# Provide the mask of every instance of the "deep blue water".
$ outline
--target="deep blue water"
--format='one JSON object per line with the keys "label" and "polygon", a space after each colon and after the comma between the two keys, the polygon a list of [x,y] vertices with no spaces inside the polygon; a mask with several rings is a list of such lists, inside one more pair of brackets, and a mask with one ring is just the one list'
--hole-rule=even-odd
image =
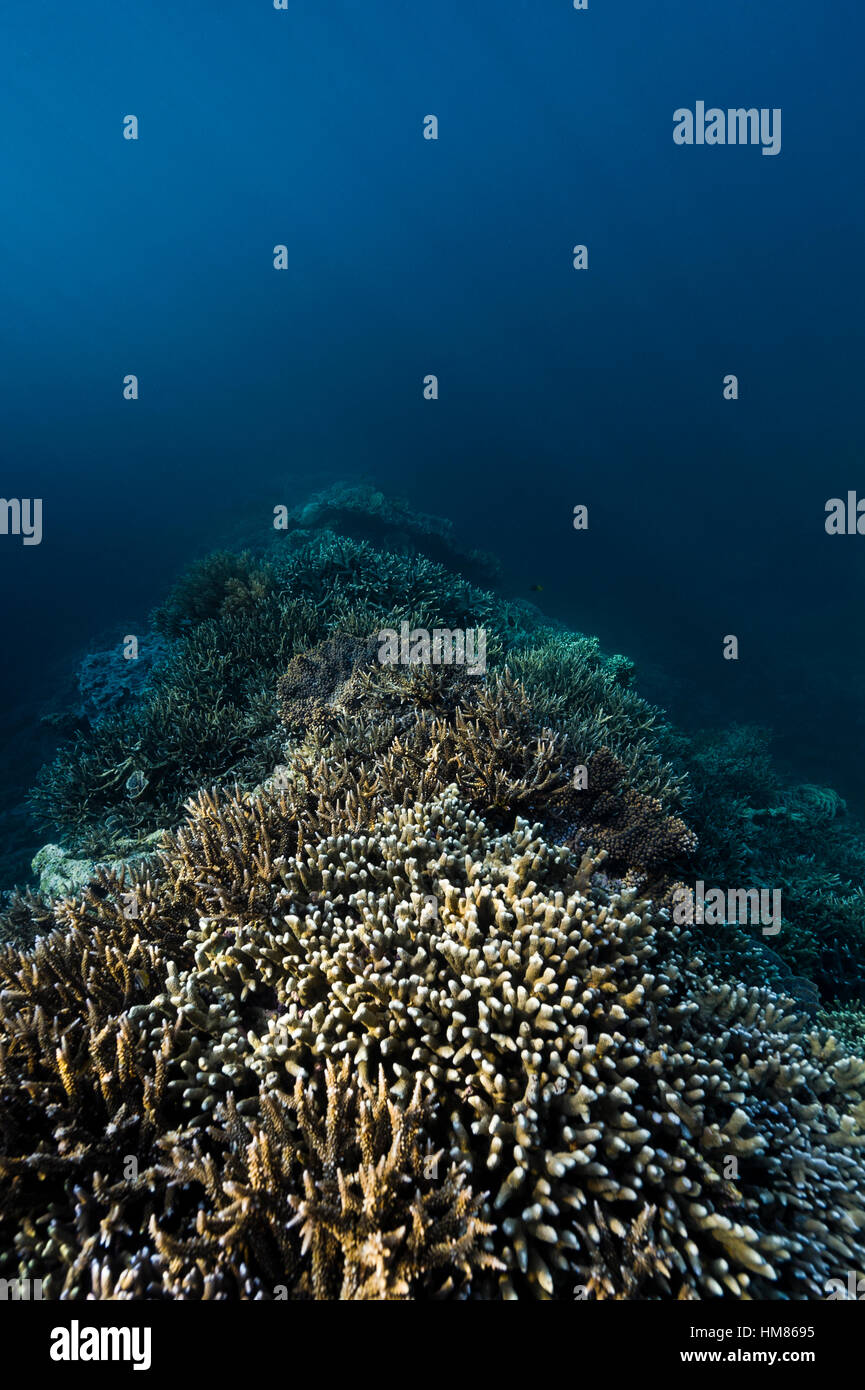
{"label": "deep blue water", "polygon": [[[0,79],[3,179],[0,393],[3,496],[43,498],[43,543],[0,535],[6,677],[2,690],[7,799],[37,770],[37,716],[80,653],[101,634],[136,630],[178,570],[243,518],[266,529],[275,503],[291,504],[334,479],[368,478],[455,522],[463,538],[503,556],[511,588],[555,614],[638,659],[648,689],[688,722],[745,718],[775,727],[779,751],[806,776],[863,803],[865,651],[861,633],[865,537],[825,535],[824,502],[865,486],[863,461],[863,12],[853,1],[733,0],[721,7],[594,0],[580,13],[566,0],[439,0],[435,3],[272,3],[23,5],[4,8]],[[672,138],[674,109],[697,103],[782,109],[782,149],[677,147]],[[578,535],[570,524],[575,503],[590,506],[590,530]],[[740,661],[721,659],[726,633],[739,635]],[[738,374],[740,399],[722,400],[724,374]],[[140,400],[122,400],[125,374],[139,376]],[[574,244],[589,246],[589,270],[572,269]],[[423,401],[422,378],[439,377],[440,400]],[[423,116],[438,115],[439,140],[422,139]],[[273,246],[288,245],[290,269],[274,271]],[[139,117],[139,140],[123,140],[125,115]]]}

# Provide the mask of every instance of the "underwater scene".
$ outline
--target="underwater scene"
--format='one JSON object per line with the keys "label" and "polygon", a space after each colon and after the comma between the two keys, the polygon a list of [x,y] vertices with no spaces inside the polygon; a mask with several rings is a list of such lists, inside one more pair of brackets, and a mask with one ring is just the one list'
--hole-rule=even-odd
{"label": "underwater scene", "polygon": [[[650,1312],[670,1333],[657,1358],[828,1366],[840,1340],[822,1336],[825,1303],[865,1299],[865,490],[862,472],[862,13],[851,5],[732,1],[721,10],[598,0],[235,4],[65,7],[10,7],[0,108],[7,137],[0,538],[5,628],[0,835],[0,1300],[39,1320],[45,1365],[120,1360],[153,1372],[161,1328],[186,1326],[157,1305],[340,1301],[628,1303],[605,1331]],[[567,1328],[593,1338],[595,1312],[576,1307]]]}

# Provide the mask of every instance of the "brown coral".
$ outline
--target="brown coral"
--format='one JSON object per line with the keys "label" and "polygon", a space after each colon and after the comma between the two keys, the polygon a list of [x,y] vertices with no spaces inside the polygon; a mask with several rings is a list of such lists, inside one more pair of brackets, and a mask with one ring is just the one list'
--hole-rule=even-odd
{"label": "brown coral", "polygon": [[626,768],[608,749],[602,748],[592,756],[587,766],[588,782],[585,790],[573,793],[571,804],[579,818],[578,844],[604,851],[608,857],[607,869],[622,875],[626,881],[644,887],[648,878],[657,878],[659,868],[691,855],[697,849],[697,838],[680,818],[666,814],[659,800],[624,784]]}
{"label": "brown coral", "polygon": [[458,669],[378,667],[368,645],[342,638],[297,657],[282,683],[283,717],[292,728],[304,727],[314,735],[307,751],[344,770],[343,788],[354,781],[371,789],[357,824],[367,823],[386,807],[434,797],[451,784],[484,813],[500,818],[519,813],[545,816],[553,830],[582,849],[604,850],[608,857],[607,870],[632,886],[650,887],[662,896],[667,866],[692,854],[698,841],[681,819],[667,814],[659,800],[628,785],[625,765],[604,747],[589,759],[587,787],[576,791],[571,777],[578,758],[565,734],[538,724],[530,696],[507,672],[480,683]]}
{"label": "brown coral", "polygon": [[[293,658],[278,685],[281,718],[287,727],[294,729],[328,729],[334,717],[350,700],[349,681],[361,663],[368,665],[374,658],[375,648],[373,642],[340,633],[308,651],[300,652]],[[357,707],[357,700],[351,702],[353,708]]]}

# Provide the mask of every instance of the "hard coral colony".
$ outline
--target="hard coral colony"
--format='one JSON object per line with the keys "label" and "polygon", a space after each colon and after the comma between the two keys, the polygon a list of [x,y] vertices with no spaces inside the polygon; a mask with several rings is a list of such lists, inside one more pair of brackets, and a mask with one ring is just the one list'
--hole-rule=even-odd
{"label": "hard coral colony", "polygon": [[[865,1269],[865,1065],[852,1005],[837,1029],[812,1021],[788,993],[750,982],[760,943],[718,939],[672,921],[673,886],[706,853],[717,877],[724,836],[713,837],[707,746],[689,745],[632,690],[628,663],[602,654],[594,640],[547,625],[534,610],[474,588],[441,562],[448,530],[365,501],[357,489],[299,510],[291,537],[266,555],[213,556],[180,584],[158,619],[168,650],[145,691],[74,737],[42,777],[36,801],[60,839],[46,891],[15,896],[4,914],[0,982],[0,1277],[40,1280],[44,1298],[155,1299],[563,1299],[822,1299],[828,1280]],[[455,668],[383,668],[375,661],[374,631],[407,618],[414,626],[486,626],[495,668],[481,681]],[[831,805],[820,789],[786,791],[773,781],[767,800],[798,838]],[[425,534],[435,535],[437,562],[420,555]],[[336,532],[361,514],[362,539]],[[398,550],[374,531],[399,524]],[[781,977],[801,961],[774,953]],[[574,787],[574,766],[587,768],[585,789]],[[65,854],[77,877],[56,877]]]}

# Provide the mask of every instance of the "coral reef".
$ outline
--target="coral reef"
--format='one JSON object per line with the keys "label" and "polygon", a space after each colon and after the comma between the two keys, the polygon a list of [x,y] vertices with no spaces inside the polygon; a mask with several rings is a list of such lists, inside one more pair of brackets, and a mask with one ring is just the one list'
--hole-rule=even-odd
{"label": "coral reef", "polygon": [[579,813],[578,845],[593,847],[604,852],[610,861],[606,868],[616,870],[627,882],[643,887],[658,868],[672,862],[688,859],[697,848],[697,838],[680,817],[665,815],[661,801],[626,785],[626,767],[603,746],[587,762],[587,787],[570,799]]}
{"label": "coral reef", "polygon": [[254,784],[278,759],[283,744],[276,725],[274,684],[290,655],[297,632],[304,632],[304,614],[295,607],[281,608],[274,602],[260,605],[255,624],[235,613],[204,621],[171,645],[167,658],[154,673],[149,688],[135,707],[106,717],[62,747],[53,763],[43,769],[31,800],[40,820],[68,850],[97,859],[116,859],[118,839],[144,838],[163,825],[177,824],[185,798],[199,787],[218,778]]}
{"label": "coral reef", "polygon": [[[81,730],[43,773],[34,801],[58,835],[39,855],[40,889],[11,895],[0,922],[0,1277],[41,1278],[45,1298],[248,1300],[506,1298],[824,1298],[827,1280],[865,1269],[865,1067],[859,973],[865,852],[856,823],[833,791],[781,779],[761,731],[741,728],[688,741],[634,691],[632,664],[459,577],[418,551],[437,538],[455,559],[450,533],[363,493],[319,498],[267,555],[217,553],[184,577],[156,617],[168,647],[136,698]],[[741,927],[676,926],[669,909],[674,884],[697,874],[708,880],[784,888],[784,929],[771,945]],[[379,665],[374,634],[407,619],[412,627],[486,628],[489,671]],[[345,517],[392,532],[390,549],[333,532]]]}
{"label": "coral reef", "polygon": [[110,869],[118,874],[125,864],[129,866],[155,852],[163,837],[163,831],[156,831],[140,843],[144,846],[123,859],[104,864],[88,859],[75,859],[61,845],[47,844],[39,850],[33,861],[33,870],[38,880],[38,893],[47,898],[62,898],[74,896],[96,877],[99,869]]}
{"label": "coral reef", "polygon": [[[612,1283],[613,1295],[819,1298],[826,1279],[862,1264],[865,1061],[848,1058],[827,1033],[805,1033],[789,999],[712,979],[684,933],[631,889],[609,894],[597,887],[598,859],[547,842],[536,824],[495,832],[451,790],[436,800],[387,812],[367,832],[344,831],[323,787],[320,795],[203,796],[189,808],[187,825],[147,879],[100,878],[79,900],[54,905],[57,930],[28,952],[0,957],[0,1170],[5,1178],[0,1225],[0,1269],[42,1276],[52,1296],[150,1297],[308,1297],[338,1288],[346,1296],[569,1296],[594,1268],[595,1296],[612,1296],[599,1268],[596,1203],[613,1234],[636,1222],[630,1284]],[[418,1174],[441,1149],[448,1161],[433,1193]],[[141,903],[134,924],[119,909],[130,882]],[[652,1239],[642,1211],[656,1207]]]}
{"label": "coral reef", "polygon": [[[626,785],[626,768],[604,746],[590,755],[571,747],[569,735],[539,724],[534,700],[507,669],[481,684],[451,668],[381,669],[368,648],[342,638],[297,657],[280,684],[283,718],[290,727],[307,726],[307,756],[340,768],[344,785],[359,782],[358,767],[363,766],[363,787],[376,789],[375,794],[357,792],[363,803],[358,824],[384,807],[398,805],[442,791],[450,783],[487,815],[500,818],[519,812],[542,814],[580,849],[590,845],[607,853],[607,869],[628,882],[660,888],[667,866],[692,854],[697,840],[680,818],[667,815],[660,801]],[[577,791],[570,770],[587,756],[587,786]]]}
{"label": "coral reef", "polygon": [[835,999],[829,1007],[818,1011],[817,1016],[819,1023],[833,1033],[846,1050],[859,1056],[865,1057],[865,1006],[842,1005]]}
{"label": "coral reef", "polygon": [[165,604],[155,611],[154,621],[158,631],[168,638],[174,638],[205,621],[235,614],[251,614],[275,592],[276,580],[272,568],[263,560],[246,550],[236,554],[229,551],[216,551],[200,560],[179,580]]}
{"label": "coral reef", "polygon": [[584,1269],[585,1284],[578,1286],[581,1298],[593,1297],[598,1301],[609,1299],[622,1300],[638,1298],[647,1280],[665,1286],[671,1274],[671,1267],[651,1238],[651,1228],[658,1209],[647,1204],[627,1226],[616,1218],[607,1218],[595,1201],[594,1219],[579,1228],[588,1251],[595,1247],[592,1263]]}
{"label": "coral reef", "polygon": [[0,914],[0,949],[4,946],[14,947],[31,946],[38,935],[43,935],[54,929],[56,923],[51,900],[29,889],[13,889],[4,894],[3,910]]}
{"label": "coral reef", "polygon": [[526,688],[539,715],[567,733],[573,745],[587,752],[608,747],[624,765],[630,783],[672,808],[681,807],[688,793],[687,778],[665,755],[673,731],[660,710],[648,704],[633,688],[634,664],[621,655],[603,655],[596,638],[570,632],[553,632],[548,629],[533,633],[531,643],[519,643],[506,657],[511,672]]}
{"label": "coral reef", "polygon": [[455,569],[476,583],[490,585],[498,579],[500,567],[495,557],[460,545],[456,539],[452,522],[446,519],[418,512],[403,500],[388,496],[369,484],[337,483],[311,497],[290,512],[285,534],[301,529],[305,532],[328,531],[374,544],[378,548],[406,555],[420,554],[451,569]]}
{"label": "coral reef", "polygon": [[360,666],[372,669],[375,658],[375,642],[340,634],[293,658],[278,685],[281,719],[289,729],[299,730],[312,729],[324,730],[331,727],[341,712],[357,711],[363,692],[352,679]]}
{"label": "coral reef", "polygon": [[[500,668],[509,662],[531,692],[530,674],[516,668],[533,637],[552,634],[522,608],[472,586],[421,556],[401,556],[325,532],[266,559],[219,554],[193,568],[169,597],[158,620],[164,633],[174,634],[141,699],[67,740],[41,774],[31,800],[40,823],[52,838],[81,856],[116,859],[116,840],[177,823],[186,799],[204,785],[237,783],[249,789],[265,779],[280,758],[285,737],[279,730],[277,680],[290,674],[290,662],[323,641],[356,637],[365,645],[382,628],[407,619],[412,627],[485,628],[489,661]],[[653,709],[620,682],[621,660],[604,657],[592,639],[573,639],[569,668],[576,692],[566,728],[573,744],[589,751],[605,745],[624,760],[632,785],[672,806],[680,788],[672,768],[657,754]],[[141,773],[142,787],[131,794],[127,783]],[[540,666],[545,671],[555,666],[555,651]],[[234,585],[241,587],[246,607],[239,605]],[[540,717],[543,689],[535,701]]]}

